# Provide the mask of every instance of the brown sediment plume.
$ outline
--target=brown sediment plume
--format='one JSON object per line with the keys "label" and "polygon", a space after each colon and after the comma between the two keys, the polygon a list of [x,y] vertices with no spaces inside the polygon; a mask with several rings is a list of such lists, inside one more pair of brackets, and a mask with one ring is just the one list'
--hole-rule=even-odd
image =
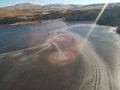
{"label": "brown sediment plume", "polygon": [[[36,50],[38,51],[33,54],[33,60],[34,64],[36,61],[36,64],[40,64],[41,65],[40,63],[45,62],[45,63],[53,66],[55,65],[59,66],[67,64],[75,60],[75,58],[79,53],[78,44],[77,46],[76,39],[67,33],[63,32],[62,33],[58,33],[54,35],[50,38],[43,44],[41,46],[41,50],[37,49]],[[37,58],[35,57],[37,54]],[[44,56],[43,54],[44,51]]]}
{"label": "brown sediment plume", "polygon": [[57,51],[50,54],[48,58],[48,61],[53,64],[60,65],[64,65],[69,63],[73,61],[77,55],[78,55],[79,51],[78,49],[74,38],[67,34],[61,34],[57,36],[57,38],[52,41],[53,44],[57,50]]}
{"label": "brown sediment plume", "polygon": [[[66,51],[61,52],[64,54],[62,55],[61,53],[57,52],[55,52],[51,54],[50,55],[48,59],[50,63],[58,65],[60,65],[58,64],[62,65],[66,64],[72,61],[73,59],[74,61],[75,55],[73,53]],[[63,55],[64,55],[64,56],[63,57]]]}

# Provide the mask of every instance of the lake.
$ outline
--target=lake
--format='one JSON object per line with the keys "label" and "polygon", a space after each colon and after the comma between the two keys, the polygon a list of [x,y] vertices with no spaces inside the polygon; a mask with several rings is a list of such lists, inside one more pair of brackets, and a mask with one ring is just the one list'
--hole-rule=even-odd
{"label": "lake", "polygon": [[54,21],[50,22],[41,24],[29,25],[11,26],[7,25],[0,26],[0,75],[0,90],[89,90],[119,90],[120,88],[120,60],[119,62],[120,57],[119,52],[120,54],[120,36],[115,33],[115,27],[103,26],[96,25],[90,33],[92,25],[88,23],[74,22]]}

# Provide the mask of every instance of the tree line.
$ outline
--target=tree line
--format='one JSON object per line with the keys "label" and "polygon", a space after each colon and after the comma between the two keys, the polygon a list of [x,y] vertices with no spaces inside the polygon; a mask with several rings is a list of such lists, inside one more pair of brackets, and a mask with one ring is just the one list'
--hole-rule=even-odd
{"label": "tree line", "polygon": [[[63,18],[67,21],[94,21],[98,15],[100,11],[99,8],[97,11],[97,9],[95,10],[88,10],[84,11],[76,10],[78,11],[68,10],[68,11],[64,13],[59,12],[55,11],[57,12],[52,12],[48,14],[44,15],[38,14],[33,16],[33,18],[23,19],[22,19],[15,17],[7,17],[0,19],[0,24],[10,24],[18,22],[27,21],[34,21],[47,20],[54,19]],[[119,27],[117,31],[120,35],[120,6],[115,6],[117,7],[111,7],[106,9],[97,23],[97,24],[102,25],[118,26]]]}

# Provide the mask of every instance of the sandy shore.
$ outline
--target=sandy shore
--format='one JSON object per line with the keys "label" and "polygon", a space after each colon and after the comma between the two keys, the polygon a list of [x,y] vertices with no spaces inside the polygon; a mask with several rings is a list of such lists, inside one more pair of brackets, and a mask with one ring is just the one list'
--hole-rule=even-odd
{"label": "sandy shore", "polygon": [[24,25],[35,24],[39,24],[48,22],[60,20],[65,20],[62,18],[60,18],[58,19],[45,20],[35,21],[27,21],[19,22],[11,24],[8,25],[14,25],[12,26],[17,25]]}

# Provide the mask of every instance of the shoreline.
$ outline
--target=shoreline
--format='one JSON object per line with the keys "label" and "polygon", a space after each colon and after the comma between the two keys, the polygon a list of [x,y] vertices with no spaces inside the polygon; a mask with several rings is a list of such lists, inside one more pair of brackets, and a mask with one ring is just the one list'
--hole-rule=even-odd
{"label": "shoreline", "polygon": [[[66,21],[65,18],[59,18],[57,19],[44,20],[36,21],[26,21],[18,22],[10,24],[2,24],[5,25],[15,26],[20,25],[30,25],[39,24],[48,23],[54,21],[59,21],[59,20],[67,22],[80,22],[81,25],[82,23],[85,24],[83,23],[88,24],[92,24],[94,22],[92,21]],[[117,32],[118,26],[113,26],[103,25],[97,24],[95,25],[100,26],[106,28],[111,28],[111,26],[113,30],[110,31],[117,33],[115,34],[120,34]],[[0,26],[2,25],[1,23]]]}
{"label": "shoreline", "polygon": [[12,26],[21,25],[27,25],[36,24],[40,24],[49,22],[61,20],[64,20],[64,18],[60,18],[58,19],[54,19],[46,20],[34,21],[29,21],[19,22],[11,24],[7,24]]}
{"label": "shoreline", "polygon": [[[33,48],[24,48],[16,50],[6,52],[0,53],[0,56],[6,54],[14,52],[16,52],[20,51],[29,50],[36,47],[36,46],[31,47]],[[112,30],[111,31],[115,33],[117,35],[119,35],[115,32],[117,31],[114,29],[118,27],[108,26],[102,25],[98,25],[96,26],[101,27],[106,29],[109,28],[107,29],[112,28]],[[53,21],[58,21],[62,19],[55,19],[53,20],[48,20],[41,23],[39,24],[45,23],[49,23]],[[84,25],[86,24],[82,24],[80,25]],[[87,24],[90,25],[92,24]],[[15,23],[15,25],[16,25],[16,24]],[[13,24],[13,26],[14,26],[14,25]]]}

